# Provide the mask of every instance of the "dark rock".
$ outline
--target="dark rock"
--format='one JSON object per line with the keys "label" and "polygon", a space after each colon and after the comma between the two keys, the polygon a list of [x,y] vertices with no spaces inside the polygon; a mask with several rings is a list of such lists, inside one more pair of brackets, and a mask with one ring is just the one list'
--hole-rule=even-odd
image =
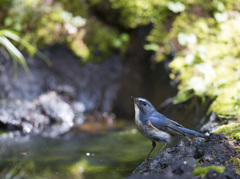
{"label": "dark rock", "polygon": [[[237,154],[236,150],[225,140],[225,136],[222,134],[211,134],[208,141],[202,138],[195,138],[190,142],[181,142],[176,146],[169,149],[169,147],[164,153],[159,153],[151,158],[148,162],[144,162],[138,167],[134,170],[132,174],[129,178],[192,178],[199,178],[192,174],[194,166],[207,166],[214,165],[223,166],[228,168],[232,165],[230,161],[231,157],[235,157]],[[227,169],[223,174],[219,174],[214,171],[210,170],[206,177],[207,178],[215,177],[215,175],[220,177],[227,178],[228,175],[229,178],[238,176],[233,170]]]}
{"label": "dark rock", "polygon": [[228,167],[227,166],[224,172],[225,173],[219,173],[212,169],[209,170],[207,174],[204,178],[207,179],[240,179],[240,175],[236,174],[234,170],[232,168]]}
{"label": "dark rock", "polygon": [[214,112],[212,112],[209,117],[209,119],[206,124],[205,124],[202,126],[200,131],[204,133],[212,131],[219,127],[219,122],[217,116]]}

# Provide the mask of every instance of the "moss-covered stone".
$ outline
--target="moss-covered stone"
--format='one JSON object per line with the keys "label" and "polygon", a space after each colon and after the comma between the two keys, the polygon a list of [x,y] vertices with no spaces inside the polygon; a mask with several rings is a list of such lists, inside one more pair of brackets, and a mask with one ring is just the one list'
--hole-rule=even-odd
{"label": "moss-covered stone", "polygon": [[238,140],[240,140],[240,124],[230,123],[231,124],[223,125],[217,129],[212,132],[219,133],[223,133],[228,136],[232,138],[234,138]]}
{"label": "moss-covered stone", "polygon": [[240,159],[238,155],[235,157],[231,157],[231,159],[225,163],[227,163],[228,166],[230,162],[231,164],[231,165],[236,173],[239,175],[240,175]]}
{"label": "moss-covered stone", "polygon": [[223,173],[225,171],[225,167],[215,166],[217,165],[211,165],[213,166],[202,167],[198,167],[194,168],[193,173],[193,175],[197,176],[199,175],[203,178],[205,177],[208,171],[212,169],[219,173]]}

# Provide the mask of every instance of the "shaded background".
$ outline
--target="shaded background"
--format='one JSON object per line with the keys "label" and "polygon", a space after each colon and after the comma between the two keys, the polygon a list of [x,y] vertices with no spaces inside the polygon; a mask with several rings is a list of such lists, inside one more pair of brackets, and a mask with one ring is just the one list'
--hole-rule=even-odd
{"label": "shaded background", "polygon": [[3,159],[0,165],[1,169],[1,176],[7,178],[30,178],[34,176],[38,178],[63,178],[67,177],[78,178],[121,178],[130,174],[136,166],[140,164],[151,146],[149,141],[141,136],[136,130],[134,124],[134,108],[129,96],[145,97],[163,114],[188,128],[199,130],[207,120],[211,111],[214,119],[219,118],[227,123],[230,118],[238,121],[239,112],[240,68],[239,56],[240,52],[239,43],[240,30],[239,1],[233,0],[229,1],[219,0],[201,2],[197,0],[191,1],[176,1],[110,0],[106,1],[98,0],[74,0],[70,2],[63,0],[20,0],[6,1],[2,0],[0,4],[0,101],[1,155]]}

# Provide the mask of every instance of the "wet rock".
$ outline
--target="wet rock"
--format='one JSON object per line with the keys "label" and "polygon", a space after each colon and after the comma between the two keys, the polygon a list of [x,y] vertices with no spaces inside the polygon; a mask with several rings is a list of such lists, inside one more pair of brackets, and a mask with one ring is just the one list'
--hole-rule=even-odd
{"label": "wet rock", "polygon": [[68,131],[73,126],[74,122],[74,113],[70,105],[63,101],[55,92],[51,92],[40,96],[37,101],[37,107],[39,107],[41,112],[50,119],[50,124],[52,125],[47,126],[43,134],[44,135],[52,137],[55,137],[60,134],[63,134]]}
{"label": "wet rock", "polygon": [[12,131],[16,133],[16,136],[18,136],[20,132],[24,137],[28,134],[35,135],[39,134],[46,137],[58,137],[71,134],[76,135],[82,134],[82,132],[89,133],[99,134],[115,128],[115,115],[111,113],[97,111],[93,113],[85,113],[85,106],[83,103],[66,99],[66,95],[61,95],[53,91],[46,93],[41,95],[37,98],[31,101],[16,99],[0,99],[0,129],[8,131]]}
{"label": "wet rock", "polygon": [[[225,136],[222,134],[211,134],[208,141],[202,138],[195,138],[190,142],[181,142],[176,146],[168,149],[164,152],[156,155],[151,158],[148,162],[144,162],[138,167],[134,170],[132,174],[129,178],[191,178],[198,178],[200,177],[192,175],[194,167],[199,166],[209,166],[214,165],[226,167],[232,167],[232,163],[229,160],[237,155],[236,150],[229,144],[225,140]],[[210,170],[206,176],[206,178],[216,177],[218,176],[221,178],[233,178],[240,177],[234,171],[227,168],[223,174],[219,174],[214,171]]]}
{"label": "wet rock", "polygon": [[[65,133],[69,131],[73,127],[74,123],[74,111],[70,104],[64,101],[57,93],[53,92],[49,92],[40,96],[36,99],[31,101],[22,100],[18,99],[4,99],[0,100],[0,125],[1,129],[16,131],[20,131],[23,135],[30,134],[40,134],[44,136],[51,137],[56,137]],[[84,111],[80,114],[80,109],[78,112],[79,116],[82,116]]]}
{"label": "wet rock", "polygon": [[85,109],[85,105],[83,103],[75,101],[73,101],[71,105],[75,115],[75,119],[74,122],[75,120],[75,125],[81,125],[85,120],[85,114],[84,116]]}
{"label": "wet rock", "polygon": [[50,120],[43,115],[40,111],[36,109],[36,105],[35,103],[24,100],[16,99],[1,99],[0,102],[0,120],[1,128],[9,131],[10,130],[14,131],[17,130],[22,132],[23,134],[32,133],[36,134],[42,132],[45,125],[49,124]]}

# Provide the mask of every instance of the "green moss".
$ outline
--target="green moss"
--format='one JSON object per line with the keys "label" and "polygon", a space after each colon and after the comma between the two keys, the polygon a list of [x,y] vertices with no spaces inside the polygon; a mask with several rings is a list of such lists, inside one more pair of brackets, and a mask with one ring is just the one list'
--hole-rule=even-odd
{"label": "green moss", "polygon": [[202,159],[197,159],[195,160],[199,163],[201,160]]}
{"label": "green moss", "polygon": [[144,25],[149,24],[150,21],[155,19],[156,18],[156,14],[160,12],[164,7],[162,6],[166,6],[166,0],[165,1],[151,0],[147,1],[141,0],[135,0],[131,1],[125,0],[117,1],[119,0],[109,0],[113,9],[117,9],[120,10],[120,14],[121,16],[120,21],[124,26],[134,28],[140,25]]}
{"label": "green moss", "polygon": [[223,173],[225,171],[225,167],[215,166],[217,165],[211,165],[213,166],[202,167],[198,167],[193,170],[193,175],[195,175],[195,176],[199,175],[203,178],[205,177],[207,173],[210,169],[214,169],[215,171],[219,173]]}
{"label": "green moss", "polygon": [[236,124],[232,123],[231,124],[223,125],[219,128],[218,129],[213,131],[213,132],[218,133],[223,133],[228,136],[232,138],[234,138],[238,140],[240,140],[240,124]]}
{"label": "green moss", "polygon": [[233,163],[233,166],[236,173],[240,175],[240,159],[238,158],[231,157],[230,161]]}
{"label": "green moss", "polygon": [[73,13],[74,16],[84,16],[82,17],[87,18],[88,12],[89,14],[88,10],[89,12],[89,7],[85,0],[72,0],[70,4],[68,0],[57,0],[63,5],[65,10],[69,12]]}
{"label": "green moss", "polygon": [[124,33],[121,33],[117,30],[98,21],[94,19],[90,20],[86,28],[87,32],[84,38],[84,43],[88,45],[89,51],[89,58],[96,61],[100,61],[103,58],[111,55],[113,49],[117,50],[122,53],[125,52],[129,38],[128,34]]}
{"label": "green moss", "polygon": [[240,159],[235,158],[231,157],[230,161],[233,162],[234,166],[236,166],[240,171]]}

